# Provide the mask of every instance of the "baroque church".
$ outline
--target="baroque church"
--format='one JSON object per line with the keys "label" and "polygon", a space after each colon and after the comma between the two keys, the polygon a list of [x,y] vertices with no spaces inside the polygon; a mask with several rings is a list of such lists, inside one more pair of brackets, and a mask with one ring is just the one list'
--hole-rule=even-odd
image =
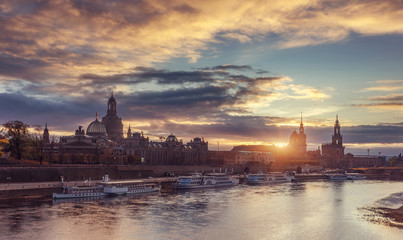
{"label": "baroque church", "polygon": [[299,132],[298,134],[294,128],[294,130],[290,137],[288,147],[292,152],[298,156],[303,155],[306,153],[307,149],[306,147],[307,147],[306,141],[307,137],[304,131],[304,126],[302,120],[302,112],[301,114],[301,119],[300,123]]}
{"label": "baroque church", "polygon": [[[60,138],[60,142],[58,147],[59,163],[95,163],[122,164],[133,163],[155,165],[192,165],[207,164],[208,152],[208,143],[202,138],[197,137],[185,144],[171,133],[167,138],[160,137],[166,141],[160,142],[152,141],[142,133],[136,132],[132,133],[130,125],[125,139],[123,136],[123,127],[122,120],[117,114],[117,104],[112,92],[107,104],[107,114],[99,122],[97,113],[95,120],[89,124],[86,130],[80,125],[73,136],[64,136]],[[50,133],[46,132],[47,136]]]}

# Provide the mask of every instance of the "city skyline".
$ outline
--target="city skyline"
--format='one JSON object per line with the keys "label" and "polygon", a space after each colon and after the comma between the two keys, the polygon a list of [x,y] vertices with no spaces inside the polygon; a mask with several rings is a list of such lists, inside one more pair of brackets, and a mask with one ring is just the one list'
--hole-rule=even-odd
{"label": "city skyline", "polygon": [[336,2],[314,1],[283,2],[279,1],[250,1],[239,3],[228,1],[198,3],[183,1],[158,2],[104,1],[79,2],[73,1],[50,2],[15,1],[0,3],[0,27],[2,31],[0,52],[0,121],[20,120],[32,125],[48,125],[52,135],[71,135],[79,125],[86,126],[95,119],[95,111],[102,116],[106,113],[106,102],[113,90],[118,104],[117,111],[123,121],[125,133],[130,123],[132,129],[155,138],[173,133],[186,141],[197,136],[204,137],[210,144],[209,148],[215,150],[220,142],[220,149],[228,149],[239,144],[286,144],[293,130],[298,128],[302,111],[309,149],[315,149],[322,143],[330,141],[335,118],[338,113],[347,152],[366,154],[369,148],[372,154],[396,155],[403,150],[403,77],[401,43],[403,39],[402,3],[394,1],[350,1]]}

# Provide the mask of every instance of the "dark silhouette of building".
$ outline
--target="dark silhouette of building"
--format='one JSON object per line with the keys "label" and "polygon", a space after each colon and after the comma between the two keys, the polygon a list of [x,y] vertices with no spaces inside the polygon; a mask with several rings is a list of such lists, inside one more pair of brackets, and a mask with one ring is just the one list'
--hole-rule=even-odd
{"label": "dark silhouette of building", "polygon": [[338,118],[338,115],[336,115],[336,119],[334,127],[334,132],[332,136],[332,141],[333,142],[329,143],[322,144],[322,156],[329,159],[343,159],[344,157],[344,151],[345,147],[343,145],[342,136],[340,130],[340,126]]}
{"label": "dark silhouette of building", "polygon": [[207,164],[208,154],[208,142],[205,142],[204,139],[197,137],[186,144],[179,140],[172,134],[167,137],[164,142],[150,141],[148,137],[144,137],[143,133],[136,132],[132,134],[129,126],[127,137],[120,142],[121,146],[124,150],[129,159],[133,159],[134,162],[150,165],[200,165]]}
{"label": "dark silhouette of building", "polygon": [[294,130],[290,137],[290,140],[288,146],[289,150],[295,155],[299,158],[301,157],[305,157],[307,144],[306,145],[306,141],[307,137],[304,131],[304,126],[302,120],[302,112],[301,114],[301,120],[300,124],[299,133],[298,133]]}
{"label": "dark silhouette of building", "polygon": [[123,138],[123,127],[122,120],[117,115],[117,106],[115,98],[113,97],[113,93],[112,93],[107,105],[107,115],[102,118],[102,123],[105,127],[108,138],[109,139],[116,142]]}
{"label": "dark silhouette of building", "polygon": [[46,144],[50,143],[49,131],[47,127],[47,123],[46,122],[45,127],[43,134],[43,142]]}

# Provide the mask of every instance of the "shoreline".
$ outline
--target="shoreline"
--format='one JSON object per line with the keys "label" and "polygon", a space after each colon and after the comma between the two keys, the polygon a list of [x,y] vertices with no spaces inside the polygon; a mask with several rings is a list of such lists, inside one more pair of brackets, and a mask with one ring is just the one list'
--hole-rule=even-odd
{"label": "shoreline", "polygon": [[390,220],[391,220],[391,225],[398,227],[403,228],[403,206],[400,206],[402,207],[396,209],[388,208],[377,208],[383,211],[383,213],[381,213],[384,217]]}

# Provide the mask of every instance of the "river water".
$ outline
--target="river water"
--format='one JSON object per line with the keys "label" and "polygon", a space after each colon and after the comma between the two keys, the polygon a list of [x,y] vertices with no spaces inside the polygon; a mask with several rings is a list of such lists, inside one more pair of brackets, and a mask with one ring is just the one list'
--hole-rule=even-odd
{"label": "river water", "polygon": [[282,184],[269,186],[253,186],[241,185],[229,188],[196,190],[170,193],[160,193],[138,196],[124,196],[112,198],[86,199],[54,202],[50,200],[15,202],[0,205],[0,239],[98,239],[260,239],[389,239],[403,239],[403,228],[388,225],[386,219],[369,210],[372,207],[388,207],[397,208],[403,204],[403,182],[396,182],[363,180],[352,182],[334,182],[324,181]]}

